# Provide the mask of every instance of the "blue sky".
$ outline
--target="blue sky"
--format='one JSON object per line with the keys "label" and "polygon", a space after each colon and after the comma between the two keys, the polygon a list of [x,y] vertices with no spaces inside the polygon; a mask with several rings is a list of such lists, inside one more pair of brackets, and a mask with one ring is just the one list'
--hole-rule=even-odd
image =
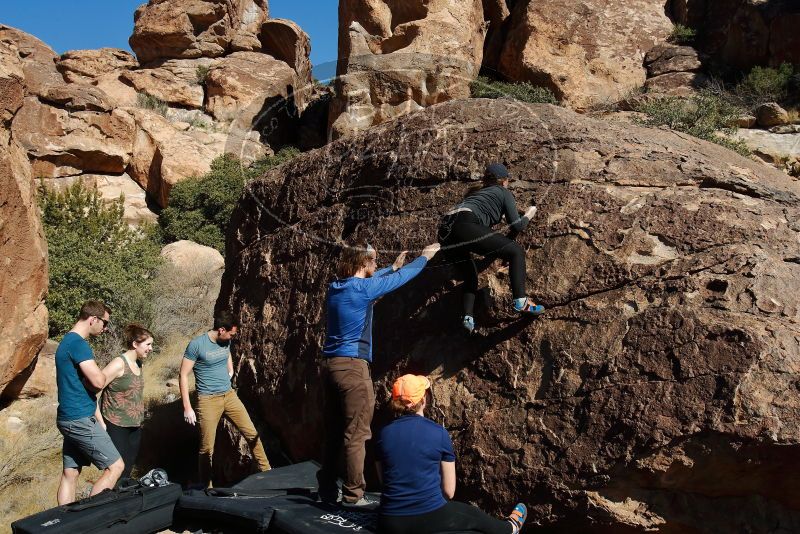
{"label": "blue sky", "polygon": [[[1,0],[0,23],[15,27],[33,35],[46,43],[58,53],[63,53],[69,50],[111,47],[129,50],[128,40],[133,28],[133,12],[146,0]],[[338,0],[269,0],[271,18],[288,18],[299,24],[310,36],[312,45],[311,61],[315,68],[315,75],[321,79],[330,76],[335,69],[338,25]]]}

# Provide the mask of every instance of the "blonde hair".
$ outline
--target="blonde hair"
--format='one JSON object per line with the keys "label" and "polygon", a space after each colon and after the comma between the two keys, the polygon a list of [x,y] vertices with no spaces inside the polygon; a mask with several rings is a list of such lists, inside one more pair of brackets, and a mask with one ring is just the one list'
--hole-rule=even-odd
{"label": "blonde hair", "polygon": [[369,249],[367,245],[363,247],[357,246],[346,246],[341,254],[337,270],[337,278],[342,279],[348,278],[354,276],[361,268],[365,266],[375,253],[375,251]]}

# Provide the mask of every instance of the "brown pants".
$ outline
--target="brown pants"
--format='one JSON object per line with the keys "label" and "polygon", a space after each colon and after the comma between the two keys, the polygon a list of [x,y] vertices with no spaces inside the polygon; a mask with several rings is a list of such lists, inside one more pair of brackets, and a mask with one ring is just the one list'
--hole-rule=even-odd
{"label": "brown pants", "polygon": [[270,470],[270,465],[257,432],[244,406],[233,389],[224,393],[209,395],[198,395],[197,410],[198,421],[200,429],[201,439],[198,470],[201,483],[208,486],[211,479],[211,468],[217,427],[220,420],[223,415],[227,416],[238,429],[247,441],[256,460],[260,471]]}
{"label": "brown pants", "polygon": [[344,501],[355,502],[363,496],[366,486],[364,478],[365,444],[371,437],[371,424],[375,402],[374,390],[368,362],[362,359],[345,357],[333,357],[324,359],[322,366],[322,378],[324,390],[324,403],[325,435],[322,465],[318,477],[321,492],[336,492],[337,465],[343,448],[345,457],[345,474],[342,494]]}

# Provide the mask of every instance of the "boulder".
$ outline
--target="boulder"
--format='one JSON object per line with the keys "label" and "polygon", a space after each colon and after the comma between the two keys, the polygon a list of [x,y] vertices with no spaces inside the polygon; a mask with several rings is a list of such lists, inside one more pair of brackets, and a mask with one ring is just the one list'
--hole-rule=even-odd
{"label": "boulder", "polygon": [[665,43],[654,47],[645,56],[644,62],[647,70],[648,77],[653,77],[669,73],[686,72],[693,72],[699,70],[702,65],[697,51],[693,48],[689,46],[680,46]]}
{"label": "boulder", "polygon": [[276,113],[282,112],[289,103],[287,99],[294,84],[295,71],[284,62],[265,54],[253,52],[236,52],[219,60],[215,66],[209,70],[206,79],[206,112],[221,121],[245,124],[254,129],[260,124],[269,122],[269,117]]}
{"label": "boulder", "polygon": [[44,301],[48,286],[47,247],[36,204],[35,183],[25,151],[14,141],[3,135],[4,129],[0,123],[0,205],[2,209],[0,252],[3,274],[0,278],[0,314],[3,318],[0,328],[0,398],[6,400],[15,398],[29,376],[37,354],[47,338],[48,328],[48,314]]}
{"label": "boulder", "polygon": [[481,0],[441,0],[400,2],[377,0],[343,0],[340,4],[339,29],[339,60],[337,66],[336,95],[331,105],[330,122],[333,138],[347,135],[439,102],[470,96],[469,84],[477,77],[482,58],[485,30]]}
{"label": "boulder", "polygon": [[[110,113],[91,111],[70,111],[45,104],[35,97],[27,97],[12,122],[12,133],[27,152],[33,165],[34,174],[38,177],[55,177],[75,175],[86,172],[95,173],[121,174],[126,168],[131,157],[135,128],[134,123],[126,113],[116,109]],[[70,92],[81,92],[92,88],[88,86],[71,85]]]}
{"label": "boulder", "polygon": [[181,132],[162,116],[152,111],[138,108],[126,108],[120,112],[126,114],[135,122],[136,130],[131,159],[126,171],[161,207],[166,207],[170,190],[175,183],[187,178],[201,176],[209,171],[211,162],[222,153],[200,142],[185,132]]}
{"label": "boulder", "polygon": [[286,19],[270,19],[262,25],[258,36],[261,44],[261,51],[288,64],[296,72],[293,88],[295,104],[300,111],[304,110],[313,90],[312,77],[312,69],[309,58],[311,45],[308,35],[295,23]]}
{"label": "boulder", "polygon": [[651,93],[663,96],[678,96],[685,97],[694,94],[708,82],[708,77],[701,73],[695,72],[671,72],[646,79],[644,86],[648,94]]}
{"label": "boulder", "polygon": [[[459,322],[461,295],[454,266],[439,256],[415,279],[375,305],[373,373],[379,409],[388,398],[390,381],[403,372],[431,375],[435,405],[429,415],[450,431],[459,461],[459,497],[497,514],[519,499],[529,503],[530,523],[556,532],[687,532],[700,524],[705,532],[771,531],[777,523],[794,531],[799,513],[800,402],[798,398],[800,349],[800,251],[800,182],[722,147],[680,133],[592,119],[563,108],[504,100],[470,99],[443,103],[301,155],[249,184],[234,211],[228,233],[225,276],[217,307],[235,310],[242,329],[233,351],[238,392],[266,433],[276,435],[293,462],[319,454],[322,392],[318,372],[325,331],[324,302],[327,285],[334,277],[341,241],[373,243],[385,266],[404,248],[414,252],[434,240],[439,217],[457,203],[488,161],[505,161],[517,180],[510,185],[520,206],[535,202],[540,212],[517,241],[527,253],[527,290],[548,309],[538,320],[510,314],[507,270],[491,261],[480,262],[482,290],[476,311],[478,332],[467,339]],[[373,433],[387,420],[378,410]]]}
{"label": "boulder", "polygon": [[757,121],[756,117],[752,115],[748,114],[744,114],[734,119],[729,125],[729,127],[738,128],[742,128],[747,129],[752,128],[756,125]]}
{"label": "boulder", "polygon": [[198,69],[209,69],[210,60],[172,60],[157,68],[149,68],[132,71],[127,71],[121,74],[121,79],[128,83],[139,93],[144,93],[157,98],[170,105],[197,109],[202,108],[204,99],[203,80],[198,79]]}
{"label": "boulder", "polygon": [[5,65],[16,64],[21,69],[28,94],[43,95],[49,87],[63,85],[63,79],[57,70],[55,63],[58,57],[52,49],[40,40],[26,33],[0,23],[0,63]]}
{"label": "boulder", "polygon": [[224,259],[221,253],[214,248],[206,246],[187,240],[182,240],[166,245],[161,251],[161,256],[167,260],[176,268],[182,271],[187,272],[194,269],[211,272],[221,276],[224,266]]}
{"label": "boulder", "polygon": [[23,373],[28,375],[23,387],[20,380],[16,381],[22,387],[18,394],[12,395],[13,398],[25,399],[34,398],[45,396],[55,396],[57,391],[55,361],[54,358],[58,343],[57,341],[48,339],[37,356],[26,371]]}
{"label": "boulder", "polygon": [[643,62],[646,53],[657,44],[662,43],[672,30],[672,23],[665,13],[663,0],[587,0],[577,5],[569,0],[528,1],[515,2],[498,65],[499,74],[512,81],[524,81],[550,88],[559,100],[574,109],[585,110],[598,103],[616,102],[645,83],[646,73]]}
{"label": "boulder", "polygon": [[57,69],[68,83],[91,83],[104,76],[126,70],[132,70],[138,68],[138,63],[133,55],[125,50],[113,48],[103,48],[94,50],[77,50],[69,51],[61,55],[56,64]]}
{"label": "boulder", "polygon": [[784,125],[789,123],[789,113],[778,104],[773,102],[760,105],[755,111],[758,125],[764,127],[768,128],[776,126]]}
{"label": "boulder", "polygon": [[137,9],[134,16],[134,31],[128,42],[142,65],[166,59],[178,58],[189,59],[204,57],[220,57],[231,51],[233,41],[257,43],[256,35],[261,25],[268,17],[267,0],[151,0]]}
{"label": "boulder", "polygon": [[708,55],[714,63],[725,69],[730,69],[735,73],[749,70],[755,66],[777,66],[784,62],[800,65],[800,38],[796,31],[800,18],[800,5],[794,0],[672,0],[668,6],[676,22],[699,30],[694,46]]}
{"label": "boulder", "polygon": [[766,162],[783,167],[789,167],[800,162],[800,133],[776,133],[755,129],[739,130],[734,134],[734,138],[743,141],[754,154]]}

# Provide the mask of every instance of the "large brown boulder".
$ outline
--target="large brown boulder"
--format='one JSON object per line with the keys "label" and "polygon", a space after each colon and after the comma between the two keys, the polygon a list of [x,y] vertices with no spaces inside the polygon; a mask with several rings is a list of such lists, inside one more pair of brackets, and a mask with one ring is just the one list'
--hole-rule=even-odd
{"label": "large brown boulder", "polygon": [[[415,280],[375,305],[373,373],[379,405],[388,398],[388,383],[402,371],[432,375],[435,406],[429,414],[449,429],[458,456],[459,499],[474,501],[498,513],[517,500],[529,503],[532,524],[549,526],[548,532],[715,532],[768,532],[776,523],[794,531],[800,512],[798,470],[800,451],[800,343],[800,246],[800,185],[787,176],[715,145],[678,133],[592,119],[559,107],[475,98],[444,103],[302,155],[249,184],[235,211],[228,236],[225,276],[218,306],[234,309],[242,328],[234,351],[239,393],[295,461],[317,456],[323,427],[318,369],[325,332],[324,301],[327,284],[333,279],[341,240],[370,242],[381,251],[381,262],[388,265],[400,249],[416,250],[435,239],[438,218],[461,198],[471,177],[490,161],[506,161],[517,180],[510,186],[521,206],[535,201],[540,211],[518,241],[527,254],[528,291],[549,309],[537,320],[511,315],[506,268],[483,261],[476,335],[464,337],[459,323],[460,293],[453,266],[440,256]],[[376,416],[375,432],[386,417]]]}
{"label": "large brown boulder", "polygon": [[56,66],[68,83],[90,83],[100,77],[123,70],[129,70],[137,68],[138,64],[135,57],[125,50],[112,48],[103,48],[99,49],[69,51],[61,55]]}
{"label": "large brown boulder", "polygon": [[646,52],[669,36],[672,24],[665,13],[664,0],[588,0],[577,5],[569,0],[549,0],[543,1],[525,0],[516,2],[511,14],[497,68],[502,76],[513,81],[525,81],[550,88],[560,100],[574,109],[583,110],[597,103],[616,102],[644,84],[646,76],[643,60]]}
{"label": "large brown boulder", "polygon": [[132,86],[137,92],[147,94],[157,98],[169,105],[192,109],[199,109],[203,107],[204,97],[203,79],[199,77],[214,64],[214,60],[203,58],[195,60],[168,60],[158,67],[127,71],[121,74],[121,79]]}
{"label": "large brown boulder", "polygon": [[698,33],[695,46],[707,53],[722,67],[744,72],[757,65],[777,66],[784,62],[800,65],[800,38],[796,30],[800,17],[800,4],[794,0],[671,0],[670,7],[673,18],[678,22],[695,29]]}
{"label": "large brown boulder", "polygon": [[286,62],[296,72],[293,88],[295,105],[301,110],[305,108],[306,104],[311,98],[313,90],[312,83],[312,68],[309,57],[311,48],[310,38],[295,22],[285,19],[270,19],[263,24],[258,35],[261,45],[261,51],[279,60]]}
{"label": "large brown boulder", "polygon": [[42,95],[51,87],[64,84],[63,79],[56,68],[57,54],[43,42],[29,34],[6,25],[0,24],[0,64],[17,64],[23,73],[27,94]]}
{"label": "large brown boulder", "polygon": [[333,138],[347,135],[436,103],[469,96],[469,83],[477,77],[482,59],[485,30],[481,0],[441,0],[400,2],[379,0],[342,0],[339,5],[339,60],[337,66],[336,95],[331,105],[330,121]]}
{"label": "large brown boulder", "polygon": [[231,51],[233,41],[237,42],[236,50],[251,49],[259,44],[257,37],[261,24],[268,19],[267,0],[151,0],[139,8],[134,15],[135,27],[129,43],[142,65],[172,58],[192,59],[202,57],[220,57]]}

